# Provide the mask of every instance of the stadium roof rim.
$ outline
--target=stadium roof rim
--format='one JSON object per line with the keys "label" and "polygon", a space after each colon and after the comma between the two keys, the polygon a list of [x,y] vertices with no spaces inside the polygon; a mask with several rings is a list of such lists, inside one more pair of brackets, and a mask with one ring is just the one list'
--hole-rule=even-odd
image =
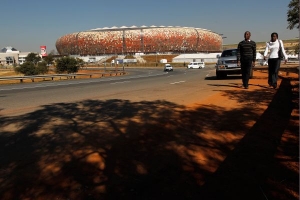
{"label": "stadium roof rim", "polygon": [[[143,29],[160,28],[179,28],[194,29],[206,31],[216,33],[212,31],[207,29],[191,27],[187,27],[173,26],[154,26],[156,25],[148,26],[143,25],[139,27],[138,27],[134,25],[130,27],[123,26],[119,27],[114,26],[112,27],[107,27],[91,29],[84,32],[95,31],[95,32],[100,31],[106,31],[111,30],[109,31],[122,30],[134,30]],[[216,34],[218,34],[217,32]]]}

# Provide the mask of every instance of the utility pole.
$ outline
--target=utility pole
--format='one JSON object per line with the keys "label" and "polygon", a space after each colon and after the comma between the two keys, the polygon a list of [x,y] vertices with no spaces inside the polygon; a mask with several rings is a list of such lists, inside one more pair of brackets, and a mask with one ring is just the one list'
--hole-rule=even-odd
{"label": "utility pole", "polygon": [[222,35],[225,35],[223,34],[219,34],[222,38],[222,42],[221,47],[222,49],[221,50],[223,51],[223,39],[228,38]]}
{"label": "utility pole", "polygon": [[157,61],[157,56],[158,52],[156,52],[156,68],[158,66]]}

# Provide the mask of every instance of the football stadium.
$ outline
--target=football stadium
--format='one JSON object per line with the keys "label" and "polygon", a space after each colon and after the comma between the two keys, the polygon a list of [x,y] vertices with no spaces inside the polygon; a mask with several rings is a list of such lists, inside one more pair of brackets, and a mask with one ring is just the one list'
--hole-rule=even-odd
{"label": "football stadium", "polygon": [[57,39],[56,44],[56,49],[60,55],[79,55],[83,56],[92,55],[107,55],[114,54],[118,55],[123,54],[135,54],[140,53],[144,54],[171,53],[179,54],[184,53],[199,53],[204,52],[209,53],[220,52],[222,49],[222,35],[206,29],[190,27],[168,26],[143,26],[139,27],[133,26],[129,27],[123,26],[121,27],[110,27],[98,28],[85,31],[67,34]]}

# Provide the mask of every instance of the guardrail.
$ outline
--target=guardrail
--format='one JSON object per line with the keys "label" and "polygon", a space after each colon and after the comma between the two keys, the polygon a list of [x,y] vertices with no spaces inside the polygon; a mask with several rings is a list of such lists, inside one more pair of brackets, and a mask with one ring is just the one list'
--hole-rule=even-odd
{"label": "guardrail", "polygon": [[0,81],[16,80],[20,80],[20,83],[23,83],[23,80],[27,80],[31,79],[31,80],[33,83],[35,79],[45,79],[43,80],[49,79],[54,80],[54,78],[60,78],[64,77],[68,79],[75,79],[76,77],[83,76],[87,76],[90,78],[91,78],[96,75],[101,75],[100,77],[110,76],[117,75],[123,75],[127,73],[123,71],[122,72],[118,72],[100,73],[102,72],[94,73],[87,73],[69,74],[57,74],[41,75],[23,76],[6,76],[0,77]]}

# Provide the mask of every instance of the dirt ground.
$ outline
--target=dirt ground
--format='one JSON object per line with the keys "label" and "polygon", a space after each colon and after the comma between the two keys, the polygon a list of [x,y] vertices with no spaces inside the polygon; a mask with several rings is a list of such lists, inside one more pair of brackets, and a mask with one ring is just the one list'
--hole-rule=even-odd
{"label": "dirt ground", "polygon": [[[200,102],[201,106],[209,104],[221,106],[228,110],[235,109],[247,104],[251,107],[262,108],[255,113],[259,115],[258,120],[248,121],[248,130],[242,130],[247,132],[239,142],[218,167],[212,170],[214,172],[207,180],[201,189],[203,193],[202,199],[299,199],[299,77],[297,73],[290,73],[284,70],[280,72],[280,87],[275,90],[267,87],[267,73],[263,70],[259,70],[254,73],[254,79],[250,80],[249,88],[250,92],[248,97],[239,99],[233,96],[239,93],[237,89],[232,91],[233,98],[226,96],[221,93],[202,102]],[[245,112],[238,112],[233,115],[226,115],[226,123],[227,129],[232,130],[236,129],[239,123],[237,117],[244,117]],[[262,88],[271,89],[269,94],[259,90]],[[205,132],[211,138],[216,132]],[[239,85],[240,90],[245,90]]]}
{"label": "dirt ground", "polygon": [[281,71],[278,90],[267,87],[267,71],[256,70],[247,90],[238,85],[233,85],[202,101],[187,105],[179,105],[168,102],[130,102],[114,100],[108,101],[87,101],[73,104],[49,106],[44,109],[21,116],[8,117],[0,116],[0,195],[2,200],[11,199],[125,199],[149,200],[156,199],[196,199],[217,200],[221,199],[242,200],[288,200],[299,199],[299,78],[297,73]]}

